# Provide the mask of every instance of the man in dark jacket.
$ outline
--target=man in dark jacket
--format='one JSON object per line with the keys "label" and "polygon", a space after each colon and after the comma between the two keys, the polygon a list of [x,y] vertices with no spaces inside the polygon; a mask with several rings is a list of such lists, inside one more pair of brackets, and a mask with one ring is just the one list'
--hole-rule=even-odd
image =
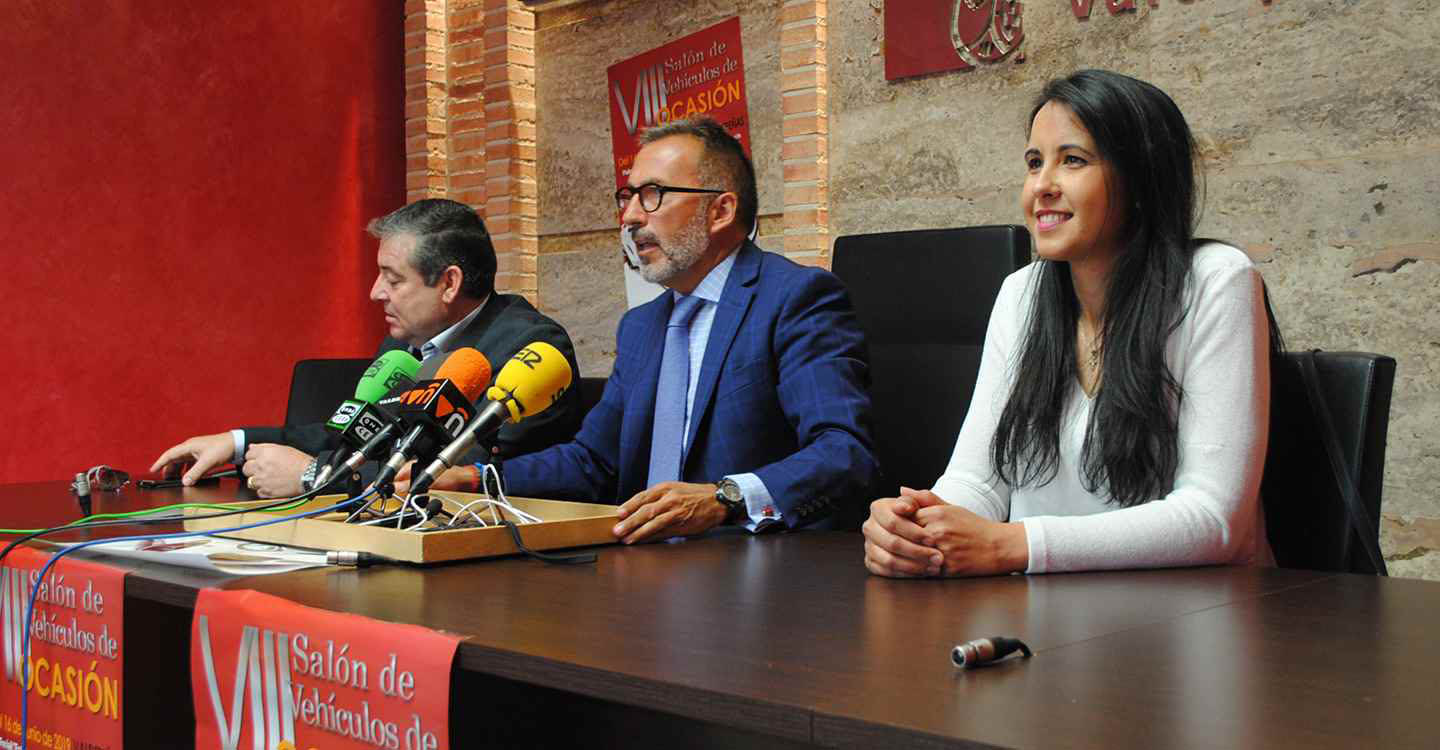
{"label": "man in dark jacket", "polygon": [[[563,353],[578,378],[573,346],[565,330],[518,295],[497,294],[493,287],[497,264],[493,245],[480,217],[469,206],[445,199],[425,199],[405,206],[370,223],[367,230],[380,241],[377,259],[379,270],[369,296],[383,306],[388,332],[377,353],[406,348],[422,360],[443,356],[461,347],[474,347],[486,356],[497,371],[516,351],[535,340],[550,343]],[[150,469],[174,472],[190,463],[182,479],[187,486],[217,465],[242,462],[248,485],[263,497],[293,496],[302,492],[302,477],[311,476],[319,454],[337,448],[335,436],[320,423],[293,426],[246,428],[193,437],[163,452]],[[572,388],[554,406],[520,423],[501,428],[494,449],[505,458],[532,452],[569,439],[578,427],[582,409],[578,389]]]}

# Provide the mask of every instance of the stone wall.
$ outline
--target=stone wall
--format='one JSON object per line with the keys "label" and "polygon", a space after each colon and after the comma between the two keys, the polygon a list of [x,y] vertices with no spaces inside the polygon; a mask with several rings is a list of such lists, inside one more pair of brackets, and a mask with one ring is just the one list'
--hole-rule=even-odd
{"label": "stone wall", "polygon": [[[1163,0],[1115,15],[1097,0],[1088,20],[1076,20],[1069,2],[1024,2],[1023,62],[1012,58],[982,69],[889,82],[884,79],[882,0],[829,2],[825,50],[829,72],[829,219],[831,235],[1022,221],[1018,206],[1026,114],[1043,81],[1083,67],[1106,67],[1151,81],[1174,96],[1201,140],[1208,185],[1202,233],[1241,245],[1260,263],[1290,347],[1392,353],[1399,362],[1391,419],[1382,543],[1394,575],[1440,578],[1440,263],[1440,46],[1440,4],[1425,0]],[[797,0],[743,0],[672,3],[612,0],[539,7],[536,24],[540,218],[539,295],[542,307],[572,328],[586,375],[604,375],[613,359],[613,331],[625,304],[608,189],[612,179],[604,86],[607,65],[740,13],[763,215],[781,212],[780,12]],[[782,232],[774,219],[761,234]]]}

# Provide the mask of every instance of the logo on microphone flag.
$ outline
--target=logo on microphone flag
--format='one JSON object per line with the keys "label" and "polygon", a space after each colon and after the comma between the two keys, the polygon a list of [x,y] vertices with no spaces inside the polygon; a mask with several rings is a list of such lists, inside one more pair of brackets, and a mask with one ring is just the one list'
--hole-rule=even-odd
{"label": "logo on microphone flag", "polygon": [[444,379],[416,382],[415,387],[395,397],[380,400],[380,404],[398,403],[402,408],[401,417],[405,416],[405,412],[424,412],[440,422],[442,427],[453,439],[474,416],[473,408],[468,407],[465,395],[452,383]]}
{"label": "logo on microphone flag", "polygon": [[340,406],[330,420],[330,424],[342,427],[347,424],[360,412],[362,405],[358,402],[351,400],[347,400]]}

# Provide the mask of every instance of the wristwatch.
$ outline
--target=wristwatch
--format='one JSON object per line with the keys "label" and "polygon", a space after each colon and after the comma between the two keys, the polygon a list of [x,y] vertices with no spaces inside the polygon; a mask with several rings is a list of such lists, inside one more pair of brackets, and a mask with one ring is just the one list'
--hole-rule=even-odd
{"label": "wristwatch", "polygon": [[735,524],[748,515],[748,509],[740,485],[734,480],[728,477],[720,479],[717,483],[716,500],[727,510],[723,523],[728,524]]}
{"label": "wristwatch", "polygon": [[300,485],[303,492],[308,492],[314,489],[320,465],[320,459],[318,456],[311,461],[303,472],[300,478]]}

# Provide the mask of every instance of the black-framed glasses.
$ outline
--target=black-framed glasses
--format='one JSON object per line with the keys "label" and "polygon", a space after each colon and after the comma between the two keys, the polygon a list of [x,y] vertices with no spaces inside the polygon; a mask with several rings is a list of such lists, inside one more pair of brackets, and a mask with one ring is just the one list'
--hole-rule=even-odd
{"label": "black-framed glasses", "polygon": [[658,210],[666,193],[711,194],[724,194],[725,190],[667,186],[654,183],[646,183],[634,188],[627,186],[618,189],[615,193],[617,208],[622,212],[626,209],[632,197],[638,195],[642,209],[649,214]]}

